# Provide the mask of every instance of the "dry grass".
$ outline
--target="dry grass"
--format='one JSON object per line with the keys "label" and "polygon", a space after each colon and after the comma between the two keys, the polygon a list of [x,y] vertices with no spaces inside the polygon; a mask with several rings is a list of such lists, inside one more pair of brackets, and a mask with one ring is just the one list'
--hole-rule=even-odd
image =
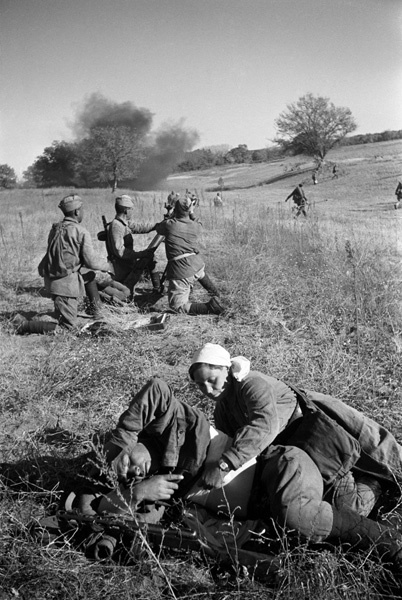
{"label": "dry grass", "polygon": [[[0,549],[0,589],[0,598],[120,599],[173,597],[294,599],[314,597],[318,600],[392,597],[379,590],[382,571],[369,557],[310,549],[283,547],[284,570],[276,585],[267,586],[245,579],[236,582],[212,577],[211,570],[191,557],[162,560],[163,573],[151,558],[130,568],[90,563],[71,547],[37,546],[26,530],[30,520],[51,511],[88,450],[94,432],[105,433],[128,403],[130,393],[156,373],[172,385],[178,397],[211,413],[212,407],[193,387],[187,377],[187,366],[193,350],[207,340],[224,344],[232,354],[249,356],[255,368],[305,387],[336,395],[386,425],[402,440],[400,413],[402,374],[401,244],[402,212],[391,208],[400,164],[402,142],[341,149],[331,157],[340,167],[340,179],[332,181],[329,170],[314,188],[306,175],[306,192],[313,205],[306,222],[292,219],[289,205],[282,202],[301,177],[297,176],[272,185],[224,192],[225,208],[217,211],[212,205],[213,192],[206,191],[221,174],[226,181],[229,172],[216,171],[167,181],[166,189],[197,189],[201,198],[200,213],[204,226],[204,254],[209,272],[221,287],[228,310],[226,317],[189,317],[172,315],[167,331],[124,330],[124,323],[139,314],[133,307],[109,315],[120,333],[103,337],[64,335],[16,337],[10,319],[14,313],[50,312],[53,302],[42,294],[36,266],[44,251],[50,222],[59,218],[57,203],[69,190],[41,190],[4,192],[0,196],[2,211],[0,246],[2,252],[0,296],[1,379],[0,408],[2,419],[1,450]],[[108,190],[82,190],[87,203],[85,223],[95,238],[101,226],[100,215],[113,216],[113,203]],[[135,198],[138,220],[160,220],[167,191],[140,193]],[[269,177],[267,164],[230,170],[231,182],[243,188]],[[144,248],[151,235],[139,236],[135,247]],[[205,299],[204,290],[198,288],[195,297]],[[95,240],[97,249],[104,254],[104,246]],[[163,248],[157,252],[163,265]],[[166,573],[173,588],[166,587]]]}

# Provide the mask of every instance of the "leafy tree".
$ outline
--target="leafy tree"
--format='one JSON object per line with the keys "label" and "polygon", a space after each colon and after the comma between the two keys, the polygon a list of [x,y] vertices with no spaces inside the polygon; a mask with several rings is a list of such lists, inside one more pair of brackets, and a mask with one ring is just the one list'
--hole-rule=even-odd
{"label": "leafy tree", "polygon": [[76,185],[77,150],[75,145],[62,141],[54,141],[51,146],[45,148],[43,154],[38,157],[35,161],[23,174],[26,185],[42,188],[56,186],[69,186]]}
{"label": "leafy tree", "polygon": [[12,168],[7,164],[0,164],[0,188],[10,189],[16,186],[16,174],[13,168]]}
{"label": "leafy tree", "polygon": [[88,185],[97,182],[110,183],[113,191],[117,188],[120,179],[133,179],[137,175],[140,164],[144,157],[143,142],[142,144],[143,134],[128,126],[103,126],[92,128],[86,138],[80,142],[78,147],[79,165],[78,170],[81,178],[86,179]]}
{"label": "leafy tree", "polygon": [[231,149],[225,156],[227,162],[240,164],[245,163],[250,161],[251,153],[248,149],[247,144],[240,144],[236,147]]}
{"label": "leafy tree", "polygon": [[287,106],[286,110],[279,115],[275,122],[277,133],[275,141],[287,150],[291,150],[295,153],[303,153],[323,159],[328,152],[349,133],[355,130],[357,126],[349,108],[337,107],[327,98],[308,93],[296,102]]}

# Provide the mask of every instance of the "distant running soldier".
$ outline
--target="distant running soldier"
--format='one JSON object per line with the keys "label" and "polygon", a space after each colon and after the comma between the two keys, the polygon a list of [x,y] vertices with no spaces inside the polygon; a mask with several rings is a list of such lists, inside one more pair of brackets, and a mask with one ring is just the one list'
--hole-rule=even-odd
{"label": "distant running soldier", "polygon": [[333,165],[332,174],[332,179],[338,178],[338,169],[336,164]]}
{"label": "distant running soldier", "polygon": [[307,219],[306,206],[308,205],[308,201],[305,195],[302,182],[289,194],[289,195],[285,200],[286,203],[290,197],[292,198],[294,203],[297,208],[297,213],[296,211],[295,220],[302,213]]}
{"label": "distant running soldier", "polygon": [[317,171],[314,171],[312,175],[312,180],[314,185],[317,185],[318,182],[317,177]]}
{"label": "distant running soldier", "polygon": [[223,201],[221,197],[221,193],[219,192],[218,192],[215,197],[214,200],[214,206],[217,207],[223,207]]}
{"label": "distant running soldier", "polygon": [[395,191],[396,199],[394,206],[395,209],[399,209],[401,204],[402,198],[402,183],[400,180]]}

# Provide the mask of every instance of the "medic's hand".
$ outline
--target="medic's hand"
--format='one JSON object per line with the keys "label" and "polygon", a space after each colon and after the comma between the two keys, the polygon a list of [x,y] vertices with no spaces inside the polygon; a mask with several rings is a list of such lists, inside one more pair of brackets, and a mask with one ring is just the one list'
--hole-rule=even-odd
{"label": "medic's hand", "polygon": [[155,502],[165,500],[169,500],[179,486],[179,482],[183,479],[183,475],[175,474],[167,474],[163,475],[155,475],[135,486],[140,493],[141,498],[137,498],[137,500],[146,500]]}
{"label": "medic's hand", "polygon": [[213,463],[206,465],[202,474],[201,479],[199,485],[208,488],[206,489],[218,488],[222,488],[223,484],[223,480],[224,474],[219,467],[218,463]]}

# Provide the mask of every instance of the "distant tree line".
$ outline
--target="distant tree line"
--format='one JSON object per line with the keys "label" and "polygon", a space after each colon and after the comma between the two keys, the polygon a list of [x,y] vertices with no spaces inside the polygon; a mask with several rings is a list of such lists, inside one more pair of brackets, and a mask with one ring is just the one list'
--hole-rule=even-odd
{"label": "distant tree line", "polygon": [[[284,148],[279,145],[261,149],[249,150],[245,144],[241,144],[225,153],[217,153],[207,148],[198,149],[185,154],[184,160],[177,165],[175,172],[181,172],[202,170],[217,166],[232,164],[253,163],[268,163],[289,156],[293,156],[305,153],[296,143],[292,146]],[[388,131],[381,133],[369,134],[362,134],[343,138],[338,144],[340,146],[347,146],[402,139],[402,130],[396,131]]]}
{"label": "distant tree line", "polygon": [[203,148],[192,151],[186,153],[183,160],[177,166],[175,170],[181,172],[207,169],[214,166],[219,166],[231,164],[256,163],[270,162],[285,155],[279,146],[274,146],[262,149],[250,150],[246,144],[241,144],[225,152],[219,151],[215,151],[209,148]]}
{"label": "distant tree line", "polygon": [[400,139],[402,139],[402,130],[397,130],[393,131],[389,130],[383,131],[385,132],[370,134],[372,133],[363,134],[347,137],[342,141],[341,145],[344,146],[365,144],[369,143],[382,142]]}

